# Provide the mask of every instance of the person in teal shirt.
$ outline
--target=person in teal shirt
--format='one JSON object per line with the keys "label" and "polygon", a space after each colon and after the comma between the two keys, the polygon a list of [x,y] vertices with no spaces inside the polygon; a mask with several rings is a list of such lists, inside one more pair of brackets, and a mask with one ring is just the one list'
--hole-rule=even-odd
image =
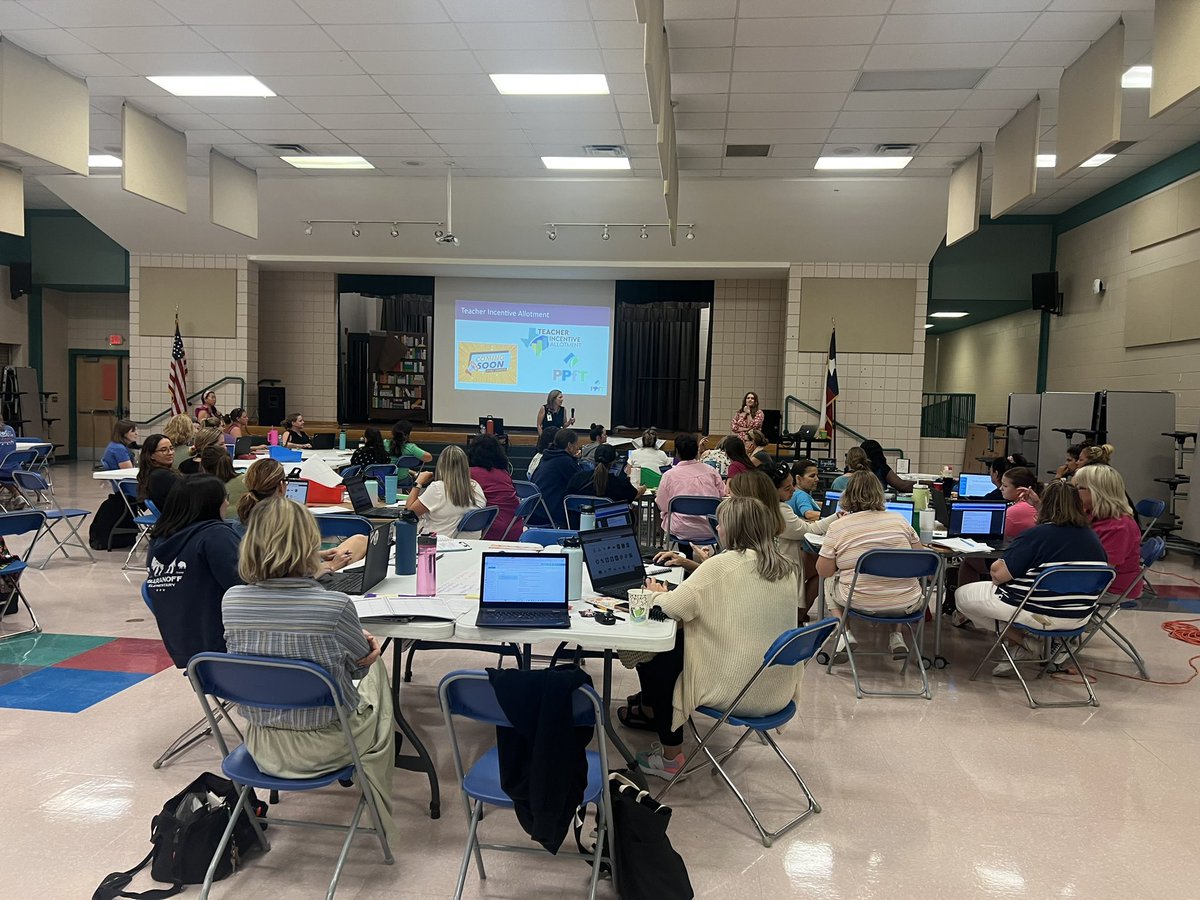
{"label": "person in teal shirt", "polygon": [[846,454],[846,473],[835,479],[829,490],[838,491],[844,491],[851,475],[856,471],[863,470],[870,470],[869,460],[865,452],[859,447],[850,447]]}
{"label": "person in teal shirt", "polygon": [[[426,463],[432,462],[432,455],[410,441],[412,427],[411,423],[405,420],[400,420],[393,424],[390,450],[395,459],[408,456],[415,457]],[[410,477],[410,471],[406,468],[396,470],[401,483]]]}
{"label": "person in teal shirt", "polygon": [[801,458],[793,463],[792,468],[795,490],[792,496],[787,502],[792,511],[802,520],[812,521],[820,518],[820,506],[811,495],[819,483],[818,466],[816,462],[807,458]]}

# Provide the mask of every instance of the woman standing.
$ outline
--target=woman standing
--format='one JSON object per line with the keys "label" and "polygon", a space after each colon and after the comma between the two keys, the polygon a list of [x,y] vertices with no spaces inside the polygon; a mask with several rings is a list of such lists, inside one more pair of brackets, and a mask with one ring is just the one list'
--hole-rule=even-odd
{"label": "woman standing", "polygon": [[[500,540],[509,529],[520,501],[509,473],[509,462],[499,441],[493,435],[483,434],[473,438],[467,450],[470,467],[470,476],[482,489],[486,505],[498,507],[497,517],[483,538],[490,540]],[[523,529],[523,521],[517,521],[514,533],[519,537]]]}
{"label": "woman standing", "polygon": [[756,393],[751,391],[745,394],[741,408],[734,416],[731,423],[731,432],[742,440],[748,451],[749,447],[748,432],[753,429],[762,431],[765,416],[759,405],[759,401]]}
{"label": "woman standing", "polygon": [[150,499],[160,511],[164,508],[167,497],[178,476],[173,468],[174,450],[171,440],[164,435],[155,433],[151,435],[144,441],[140,451],[137,480],[138,488],[138,499],[143,501]]}
{"label": "woman standing", "polygon": [[201,404],[194,409],[195,418],[202,423],[208,418],[220,418],[221,416],[216,405],[217,397],[215,392],[210,390],[203,395]]}
{"label": "woman standing", "polygon": [[133,451],[137,446],[138,437],[136,425],[131,421],[123,419],[115,423],[110,442],[107,446],[101,460],[103,470],[127,469],[133,467],[134,456]]}
{"label": "woman standing", "polygon": [[282,435],[283,446],[295,449],[311,449],[311,438],[304,430],[305,423],[302,415],[298,413],[293,413],[286,418],[283,423],[285,429]]}
{"label": "woman standing", "polygon": [[548,393],[546,403],[539,408],[536,423],[539,436],[545,427],[552,426],[559,428],[570,427],[576,421],[573,415],[566,421],[566,412],[563,405],[565,397],[560,390],[554,389]]}
{"label": "woman standing", "polygon": [[[313,516],[301,505],[282,499],[260,505],[252,514],[240,548],[238,570],[244,584],[230,588],[223,597],[222,613],[228,650],[232,653],[306,660],[324,668],[338,685],[349,714],[349,728],[362,762],[361,778],[379,813],[386,841],[395,837],[391,781],[394,764],[394,726],[390,690],[377,639],[363,628],[349,596],[324,589],[316,579],[320,564],[321,537]],[[240,707],[249,724],[245,732],[245,743],[256,765],[264,772],[282,778],[309,778],[350,764],[351,760],[336,712],[329,707],[271,710]]]}
{"label": "woman standing", "polygon": [[884,490],[890,489],[902,493],[911,493],[916,484],[901,478],[894,472],[887,461],[880,444],[873,440],[866,440],[860,445],[867,457],[869,470],[874,473]]}
{"label": "woman standing", "polygon": [[[449,536],[454,532],[463,516],[472,509],[484,508],[486,500],[482,487],[470,475],[467,456],[461,447],[451,445],[440,453],[434,472],[421,472],[407,498],[406,507],[419,516],[419,533],[424,534],[432,532]],[[480,532],[464,532],[458,536],[464,539],[478,539]]]}

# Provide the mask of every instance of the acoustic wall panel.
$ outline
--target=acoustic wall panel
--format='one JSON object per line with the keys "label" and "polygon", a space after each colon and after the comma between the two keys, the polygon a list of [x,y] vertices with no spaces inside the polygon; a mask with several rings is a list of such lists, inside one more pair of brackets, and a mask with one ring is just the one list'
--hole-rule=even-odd
{"label": "acoustic wall panel", "polygon": [[947,216],[946,246],[950,246],[978,231],[981,204],[982,149],[981,147],[956,167],[950,176]]}
{"label": "acoustic wall panel", "polygon": [[258,238],[258,189],[256,172],[237,163],[214,151],[210,151],[210,220],[214,224],[253,238]]}
{"label": "acoustic wall panel", "polygon": [[1117,23],[1065,70],[1060,78],[1056,146],[1055,177],[1063,177],[1096,154],[1104,152],[1120,140],[1122,101],[1121,79],[1124,68],[1123,60],[1125,31],[1123,22],[1119,19]]}
{"label": "acoustic wall panel", "polygon": [[88,89],[85,81],[63,71],[5,39],[0,39],[0,143],[78,174],[88,175],[90,114]]}
{"label": "acoustic wall panel", "polygon": [[999,129],[996,136],[993,169],[990,217],[995,219],[1035,193],[1037,176],[1036,159],[1038,153],[1040,125],[1040,95],[1036,97]]}
{"label": "acoustic wall panel", "polygon": [[140,334],[154,336],[174,336],[175,310],[178,310],[181,333],[212,338],[237,338],[237,269],[195,269],[152,267],[140,267],[139,296]]}
{"label": "acoustic wall panel", "polygon": [[848,353],[912,353],[912,334],[916,313],[916,279],[822,278],[802,278],[798,351],[827,351],[831,321],[836,319],[839,350]]}
{"label": "acoustic wall panel", "polygon": [[1137,202],[1130,207],[1130,247],[1131,251],[1143,248],[1170,239],[1178,234],[1179,193],[1176,188],[1168,188]]}
{"label": "acoustic wall panel", "polygon": [[25,235],[23,176],[19,170],[0,165],[0,232],[21,236]]}
{"label": "acoustic wall panel", "polygon": [[123,158],[122,185],[124,190],[182,212],[187,212],[187,151],[185,135],[169,127],[152,116],[126,103],[122,107]]}
{"label": "acoustic wall panel", "polygon": [[1200,88],[1200,53],[1196,52],[1200,44],[1200,4],[1193,0],[1156,0],[1154,18],[1154,38],[1152,54],[1153,74],[1150,95],[1150,116],[1155,117],[1170,109]]}

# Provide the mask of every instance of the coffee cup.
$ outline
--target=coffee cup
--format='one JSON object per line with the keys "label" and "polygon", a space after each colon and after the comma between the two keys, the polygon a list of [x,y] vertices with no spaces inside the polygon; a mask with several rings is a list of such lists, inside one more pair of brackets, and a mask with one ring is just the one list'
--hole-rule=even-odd
{"label": "coffee cup", "polygon": [[653,604],[654,591],[646,589],[630,589],[628,593],[629,615],[630,621],[639,624],[648,621],[650,608]]}

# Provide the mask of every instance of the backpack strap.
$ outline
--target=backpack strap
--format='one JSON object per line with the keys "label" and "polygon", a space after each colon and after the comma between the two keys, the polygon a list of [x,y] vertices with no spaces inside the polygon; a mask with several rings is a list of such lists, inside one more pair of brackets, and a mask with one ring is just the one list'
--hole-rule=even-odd
{"label": "backpack strap", "polygon": [[143,869],[151,862],[155,849],[152,849],[143,860],[129,870],[111,873],[105,877],[92,896],[92,900],[115,900],[115,898],[131,898],[131,900],[165,900],[182,892],[184,886],[178,883],[169,888],[152,890],[143,892],[127,892],[122,890],[129,885],[135,875]]}

